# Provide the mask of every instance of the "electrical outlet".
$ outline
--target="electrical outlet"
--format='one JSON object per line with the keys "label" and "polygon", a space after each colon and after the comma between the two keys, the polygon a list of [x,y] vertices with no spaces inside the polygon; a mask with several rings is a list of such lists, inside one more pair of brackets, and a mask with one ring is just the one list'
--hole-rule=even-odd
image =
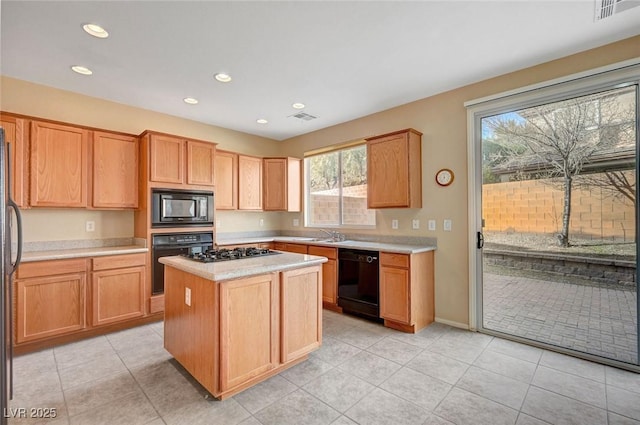
{"label": "electrical outlet", "polygon": [[299,225],[299,219],[293,219],[293,225],[294,227],[298,227]]}
{"label": "electrical outlet", "polygon": [[420,220],[418,219],[413,219],[412,222],[412,227],[415,231],[416,230],[420,228]]}
{"label": "electrical outlet", "polygon": [[452,229],[452,220],[448,219],[445,219],[443,223],[443,230],[446,231],[451,231]]}
{"label": "electrical outlet", "polygon": [[191,306],[191,289],[187,287],[185,289],[185,303],[187,306]]}
{"label": "electrical outlet", "polygon": [[94,232],[95,230],[95,222],[93,221],[86,221],[85,228],[87,233],[88,232]]}
{"label": "electrical outlet", "polygon": [[428,220],[428,230],[431,231],[435,231],[436,229],[436,220]]}
{"label": "electrical outlet", "polygon": [[398,229],[398,221],[397,219],[393,219],[391,222],[391,225],[392,229]]}
{"label": "electrical outlet", "polygon": [[264,219],[260,219],[259,222],[259,226],[262,227],[264,226]]}

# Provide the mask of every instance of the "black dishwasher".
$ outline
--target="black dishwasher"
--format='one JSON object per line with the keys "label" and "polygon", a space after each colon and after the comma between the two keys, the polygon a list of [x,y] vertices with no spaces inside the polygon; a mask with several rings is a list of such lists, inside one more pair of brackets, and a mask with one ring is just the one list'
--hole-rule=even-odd
{"label": "black dishwasher", "polygon": [[379,319],[379,252],[344,248],[339,248],[338,253],[339,268],[338,273],[338,304],[345,311],[375,319]]}

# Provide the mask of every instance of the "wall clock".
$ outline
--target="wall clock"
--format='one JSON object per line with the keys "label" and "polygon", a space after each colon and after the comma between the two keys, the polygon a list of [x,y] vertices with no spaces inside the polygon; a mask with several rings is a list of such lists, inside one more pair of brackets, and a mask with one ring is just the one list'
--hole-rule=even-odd
{"label": "wall clock", "polygon": [[437,172],[435,177],[436,181],[439,185],[444,187],[449,185],[453,182],[454,178],[454,174],[452,170],[446,168],[442,168],[444,169],[441,169]]}

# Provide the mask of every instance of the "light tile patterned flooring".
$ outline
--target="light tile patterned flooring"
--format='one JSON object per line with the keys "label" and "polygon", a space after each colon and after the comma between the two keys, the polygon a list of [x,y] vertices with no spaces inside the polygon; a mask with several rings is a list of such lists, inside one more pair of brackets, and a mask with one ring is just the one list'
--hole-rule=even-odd
{"label": "light tile patterned flooring", "polygon": [[12,408],[57,408],[58,418],[50,422],[27,419],[11,419],[10,424],[137,424],[288,425],[338,424],[497,425],[506,424],[529,425],[555,424],[598,425],[623,425],[640,424],[640,375],[477,333],[465,331],[436,323],[415,335],[403,334],[357,318],[324,311],[324,344],[304,362],[225,401],[206,399],[204,390],[189,377],[162,347],[162,323],[152,324],[19,357],[15,361],[15,399],[10,403]]}

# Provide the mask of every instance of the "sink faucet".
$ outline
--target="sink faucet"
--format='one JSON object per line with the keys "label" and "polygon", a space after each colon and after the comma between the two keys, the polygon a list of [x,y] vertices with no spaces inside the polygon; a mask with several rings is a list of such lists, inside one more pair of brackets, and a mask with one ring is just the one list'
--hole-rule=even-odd
{"label": "sink faucet", "polygon": [[330,231],[323,229],[318,229],[321,231],[325,233],[330,236],[333,241],[344,241],[346,236],[337,231]]}

